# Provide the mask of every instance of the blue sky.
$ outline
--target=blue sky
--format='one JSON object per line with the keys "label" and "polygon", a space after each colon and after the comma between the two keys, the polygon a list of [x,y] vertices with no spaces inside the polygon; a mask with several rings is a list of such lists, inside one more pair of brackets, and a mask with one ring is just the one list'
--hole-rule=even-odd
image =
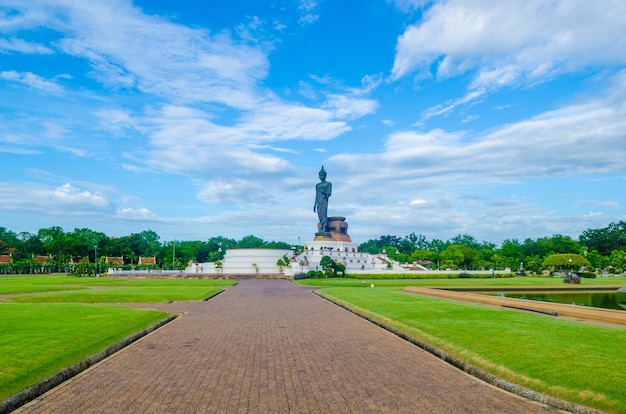
{"label": "blue sky", "polygon": [[304,243],[315,236],[317,217],[312,208],[319,169],[323,164],[333,185],[328,215],[346,217],[352,240],[358,243],[387,234],[403,236],[413,232],[444,240],[463,232],[493,243],[561,234],[577,237],[582,231],[626,219],[626,2],[618,1],[375,0],[369,1],[333,0],[232,0],[227,2],[180,0],[0,0],[0,226],[19,232],[61,225],[66,231],[86,227],[115,237],[152,229],[164,240],[202,240],[218,235],[238,239],[251,234],[269,240]]}

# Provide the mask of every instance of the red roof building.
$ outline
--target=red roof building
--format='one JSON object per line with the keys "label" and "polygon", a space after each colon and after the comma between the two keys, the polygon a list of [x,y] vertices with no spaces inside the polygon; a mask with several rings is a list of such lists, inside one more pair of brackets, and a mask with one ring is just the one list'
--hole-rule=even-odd
{"label": "red roof building", "polygon": [[108,263],[116,265],[123,265],[124,263],[123,256],[117,257],[112,257],[106,256],[105,261],[105,263]]}
{"label": "red roof building", "polygon": [[139,257],[138,264],[139,265],[156,265],[156,257]]}
{"label": "red roof building", "polygon": [[52,260],[52,255],[48,255],[50,256],[33,256],[33,260],[37,263],[43,265],[45,265]]}

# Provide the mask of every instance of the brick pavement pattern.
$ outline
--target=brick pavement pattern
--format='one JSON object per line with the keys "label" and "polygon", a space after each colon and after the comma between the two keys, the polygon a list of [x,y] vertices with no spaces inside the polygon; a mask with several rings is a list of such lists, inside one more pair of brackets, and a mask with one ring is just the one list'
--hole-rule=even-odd
{"label": "brick pavement pattern", "polygon": [[554,410],[495,388],[468,375],[415,346],[312,293],[312,289],[295,285],[285,280],[245,280],[206,302],[183,302],[140,306],[182,312],[186,314],[20,409],[19,412],[71,413],[445,413],[546,413]]}

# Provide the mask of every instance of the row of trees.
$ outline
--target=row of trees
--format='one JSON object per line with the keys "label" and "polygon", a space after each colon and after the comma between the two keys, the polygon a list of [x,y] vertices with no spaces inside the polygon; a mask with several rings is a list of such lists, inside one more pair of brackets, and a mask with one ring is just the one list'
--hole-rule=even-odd
{"label": "row of trees", "polygon": [[[123,267],[137,267],[138,257],[155,257],[158,268],[169,269],[184,269],[189,261],[204,262],[222,260],[227,249],[238,248],[273,248],[290,249],[290,245],[283,242],[267,242],[255,236],[247,236],[240,240],[236,240],[223,237],[213,237],[205,241],[173,241],[161,242],[157,232],[148,230],[118,238],[110,237],[103,233],[84,228],[76,229],[71,232],[65,232],[60,226],[41,229],[35,234],[25,232],[17,233],[0,226],[0,254],[11,256],[10,262],[0,264],[0,272],[9,273],[22,273],[32,271],[71,271],[73,267],[72,263],[86,258],[90,263],[98,263],[100,270],[106,267],[106,257],[124,257]],[[52,258],[44,265],[35,263],[34,256],[47,256]]]}
{"label": "row of trees", "polygon": [[[539,272],[546,257],[555,253],[583,255],[594,268],[616,273],[623,272],[626,267],[626,222],[621,221],[600,229],[587,229],[576,240],[568,236],[556,235],[535,240],[527,239],[521,242],[516,239],[505,240],[499,247],[487,241],[479,241],[469,234],[460,234],[446,241],[437,239],[427,240],[424,235],[412,233],[403,237],[388,235],[361,244],[358,250],[375,254],[385,253],[389,258],[403,263],[426,262],[433,268],[468,269],[506,269]],[[82,227],[66,233],[60,226],[41,229],[35,234],[24,232],[19,234],[0,226],[0,255],[11,255],[11,263],[0,266],[0,273],[8,266],[32,269],[34,256],[45,255],[52,258],[47,266],[53,271],[67,271],[72,258],[87,259],[91,263],[98,263],[104,268],[105,257],[124,257],[124,266],[136,266],[139,257],[156,257],[157,267],[165,269],[183,269],[189,261],[202,262],[212,262],[223,259],[226,250],[234,248],[273,248],[290,249],[291,245],[284,242],[267,242],[252,235],[236,240],[220,236],[212,237],[205,241],[173,241],[161,242],[158,235],[152,229],[117,238]]]}
{"label": "row of trees", "polygon": [[385,253],[389,258],[403,263],[424,262],[432,262],[432,267],[437,268],[463,269],[472,270],[509,268],[514,271],[520,270],[538,272],[542,269],[544,260],[552,254],[579,254],[588,260],[594,269],[616,273],[622,273],[626,268],[626,222],[621,221],[600,229],[586,229],[577,240],[568,236],[556,235],[535,240],[527,239],[522,242],[516,239],[505,240],[498,248],[494,243],[479,241],[469,234],[460,234],[446,241],[435,239],[429,241],[422,235],[411,234],[401,237],[388,235],[361,244],[359,250],[371,253]]}

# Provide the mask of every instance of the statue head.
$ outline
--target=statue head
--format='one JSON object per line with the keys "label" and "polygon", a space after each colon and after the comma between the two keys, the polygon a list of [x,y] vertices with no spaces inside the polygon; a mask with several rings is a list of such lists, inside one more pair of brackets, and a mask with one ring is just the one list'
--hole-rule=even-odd
{"label": "statue head", "polygon": [[325,172],[323,165],[321,169],[319,172],[319,176],[321,180],[325,180],[325,179],[327,175],[326,170]]}

